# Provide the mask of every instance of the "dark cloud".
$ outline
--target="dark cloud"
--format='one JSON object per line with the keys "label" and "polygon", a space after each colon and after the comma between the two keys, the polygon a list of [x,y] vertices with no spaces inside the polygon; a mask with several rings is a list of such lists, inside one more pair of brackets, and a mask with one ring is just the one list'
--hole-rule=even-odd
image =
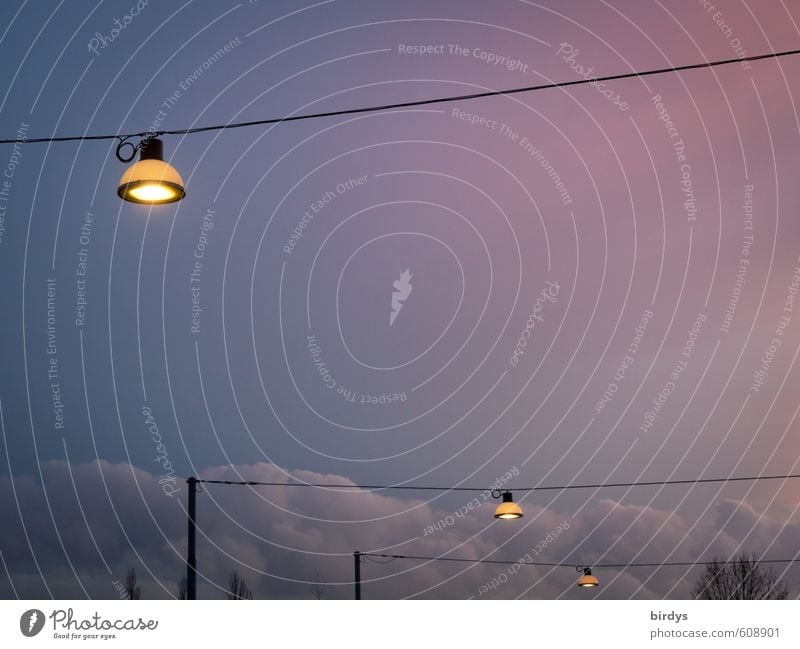
{"label": "dark cloud", "polygon": [[[230,570],[239,569],[259,597],[311,598],[315,581],[324,585],[324,597],[352,597],[353,550],[431,556],[442,554],[468,558],[619,563],[629,561],[690,560],[702,551],[703,556],[727,556],[743,547],[775,556],[790,553],[800,536],[800,528],[762,516],[746,504],[722,499],[703,524],[692,529],[677,513],[601,499],[586,507],[579,517],[527,504],[522,521],[494,522],[491,501],[462,517],[424,502],[384,494],[313,489],[206,485],[198,496],[200,532],[198,554],[202,597],[220,597]],[[186,548],[185,489],[171,497],[164,493],[159,476],[125,464],[101,462],[71,466],[61,460],[42,464],[42,482],[30,476],[2,479],[0,550],[10,571],[0,583],[3,596],[42,597],[48,596],[109,598],[118,596],[114,580],[122,580],[128,567],[136,567],[146,598],[173,597],[184,569],[181,558]],[[501,566],[375,560],[363,564],[365,597],[571,597],[584,595],[572,587],[577,574],[570,568],[513,568]],[[595,593],[614,598],[687,596],[693,572],[684,569],[636,570],[597,570],[605,588]],[[203,473],[204,478],[285,482],[287,472],[271,464],[212,468]],[[346,477],[299,471],[291,473],[298,480],[334,484],[352,484]],[[428,530],[438,520],[442,529]]]}

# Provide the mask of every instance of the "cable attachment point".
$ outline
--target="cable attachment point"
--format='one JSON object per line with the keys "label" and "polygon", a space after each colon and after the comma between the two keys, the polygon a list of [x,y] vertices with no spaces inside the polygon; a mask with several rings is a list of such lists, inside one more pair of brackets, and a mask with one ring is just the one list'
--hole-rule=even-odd
{"label": "cable attachment point", "polygon": [[[156,131],[145,133],[144,135],[140,134],[125,136],[115,136],[119,141],[116,151],[116,156],[122,163],[128,163],[132,161],[138,151],[144,151],[150,149],[154,149],[152,157],[163,158],[163,149],[159,137],[164,133]],[[122,153],[124,145],[131,147],[131,152],[129,156]],[[137,144],[127,141],[135,137],[141,138]],[[152,142],[154,146],[149,146]]]}
{"label": "cable attachment point", "polygon": [[[116,149],[116,156],[118,160],[124,163],[130,163],[134,158],[141,145],[141,141],[135,145],[131,142],[127,141],[133,136],[122,137],[118,135],[119,143]],[[125,145],[131,147],[131,152],[129,156],[125,156],[122,152]]]}

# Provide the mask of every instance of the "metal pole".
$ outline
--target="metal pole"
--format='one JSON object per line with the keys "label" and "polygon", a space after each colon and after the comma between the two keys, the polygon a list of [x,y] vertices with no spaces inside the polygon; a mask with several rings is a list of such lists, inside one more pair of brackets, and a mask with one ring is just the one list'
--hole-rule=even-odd
{"label": "metal pole", "polygon": [[355,600],[361,600],[361,566],[360,551],[355,551],[353,555],[354,557],[354,566],[355,576],[354,580],[355,590]]}
{"label": "metal pole", "polygon": [[196,600],[196,508],[197,478],[191,477],[187,479],[188,491],[188,540],[187,563],[187,600]]}

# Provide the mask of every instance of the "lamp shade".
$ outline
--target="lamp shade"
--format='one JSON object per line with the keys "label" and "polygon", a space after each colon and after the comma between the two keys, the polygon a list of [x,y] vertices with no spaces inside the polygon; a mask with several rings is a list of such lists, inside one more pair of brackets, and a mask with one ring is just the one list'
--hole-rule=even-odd
{"label": "lamp shade", "polygon": [[520,506],[513,502],[513,494],[507,491],[502,494],[502,502],[497,507],[494,514],[495,518],[506,519],[514,519],[523,517],[523,512]]}
{"label": "lamp shade", "polygon": [[584,569],[584,573],[579,579],[577,583],[578,587],[588,588],[597,587],[599,584],[597,578],[592,575],[591,569],[586,568],[588,569]]}
{"label": "lamp shade", "polygon": [[175,168],[163,161],[163,145],[160,139],[153,138],[141,144],[140,160],[127,169],[120,180],[117,192],[120,198],[126,201],[145,204],[162,204],[174,202],[182,199],[185,195],[184,183],[180,175]]}

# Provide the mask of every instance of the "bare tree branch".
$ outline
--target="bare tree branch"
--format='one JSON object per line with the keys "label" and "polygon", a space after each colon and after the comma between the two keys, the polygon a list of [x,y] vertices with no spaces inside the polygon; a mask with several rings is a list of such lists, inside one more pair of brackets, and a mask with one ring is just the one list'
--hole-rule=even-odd
{"label": "bare tree branch", "polygon": [[315,579],[311,586],[312,594],[314,598],[318,600],[322,600],[323,598],[325,588],[323,583],[320,580],[319,571],[315,575]]}
{"label": "bare tree branch", "polygon": [[129,568],[126,576],[125,585],[125,598],[131,600],[140,600],[141,590],[139,586],[137,586],[137,580],[134,568]]}
{"label": "bare tree branch", "polygon": [[719,600],[773,600],[788,599],[789,588],[780,581],[772,568],[760,565],[755,554],[751,556],[743,552],[731,561],[715,560],[706,566],[704,573],[698,578],[692,594],[696,599]]}
{"label": "bare tree branch", "polygon": [[253,594],[247,585],[244,579],[239,575],[238,571],[233,571],[230,576],[229,581],[229,589],[226,595],[227,599],[236,600],[253,599]]}

